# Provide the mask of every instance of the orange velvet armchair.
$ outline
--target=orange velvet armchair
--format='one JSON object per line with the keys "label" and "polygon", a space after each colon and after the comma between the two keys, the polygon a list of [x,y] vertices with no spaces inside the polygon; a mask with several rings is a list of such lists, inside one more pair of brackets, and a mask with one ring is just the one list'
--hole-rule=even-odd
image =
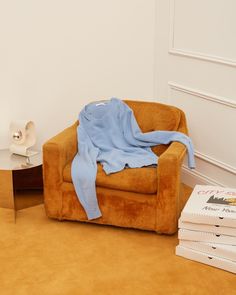
{"label": "orange velvet armchair", "polygon": [[[44,201],[47,216],[61,220],[74,220],[102,224],[156,231],[157,233],[174,234],[177,230],[177,222],[180,212],[180,208],[179,204],[181,195],[181,186],[180,177],[181,167],[186,151],[185,146],[178,142],[173,142],[169,145],[161,145],[151,148],[159,157],[159,162],[157,167],[128,168],[116,173],[106,175],[99,163],[96,181],[96,187],[98,202],[102,213],[102,217],[88,221],[85,213],[76,195],[71,177],[71,164],[74,157],[78,151],[77,136],[77,126],[80,122],[75,122],[74,124],[46,142],[43,146],[43,167],[44,189]],[[133,101],[125,100],[129,107],[133,109],[137,121],[142,131],[147,132],[155,130],[160,130],[179,131],[187,134],[187,128],[185,114],[178,108],[171,106],[153,102]]]}

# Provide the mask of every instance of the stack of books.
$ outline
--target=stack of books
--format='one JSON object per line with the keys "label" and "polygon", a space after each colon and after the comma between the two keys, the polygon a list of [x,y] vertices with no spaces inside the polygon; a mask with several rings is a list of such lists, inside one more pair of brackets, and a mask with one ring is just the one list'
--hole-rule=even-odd
{"label": "stack of books", "polygon": [[181,214],[179,221],[179,230],[178,232],[179,244],[176,248],[176,254],[183,257],[206,264],[229,271],[236,274],[236,189],[213,186],[201,185],[196,185]]}

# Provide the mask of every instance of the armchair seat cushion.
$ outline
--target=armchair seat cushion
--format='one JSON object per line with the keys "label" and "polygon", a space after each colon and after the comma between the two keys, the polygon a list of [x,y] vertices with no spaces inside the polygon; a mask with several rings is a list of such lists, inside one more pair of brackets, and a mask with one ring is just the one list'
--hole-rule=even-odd
{"label": "armchair seat cushion", "polygon": [[[102,165],[98,163],[98,168],[96,182],[97,186],[106,188],[132,192],[148,194],[155,194],[157,191],[157,183],[158,185],[157,176],[157,168],[152,166],[145,167],[139,168],[126,168],[120,172],[114,173],[107,175],[102,168]],[[71,173],[71,162],[64,167],[63,173],[63,178],[64,182],[72,182]]]}

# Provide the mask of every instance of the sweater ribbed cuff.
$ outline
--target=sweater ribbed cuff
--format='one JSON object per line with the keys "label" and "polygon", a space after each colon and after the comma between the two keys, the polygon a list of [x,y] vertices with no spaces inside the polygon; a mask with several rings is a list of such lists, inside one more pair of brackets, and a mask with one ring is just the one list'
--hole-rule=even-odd
{"label": "sweater ribbed cuff", "polygon": [[90,220],[98,218],[102,216],[101,212],[99,208],[95,208],[97,209],[90,210],[92,209],[86,210],[86,215],[87,213],[88,220]]}

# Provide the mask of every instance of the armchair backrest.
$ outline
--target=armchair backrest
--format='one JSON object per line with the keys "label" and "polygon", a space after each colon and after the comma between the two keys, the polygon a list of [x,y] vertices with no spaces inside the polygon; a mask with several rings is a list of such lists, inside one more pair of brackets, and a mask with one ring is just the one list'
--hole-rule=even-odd
{"label": "armchair backrest", "polygon": [[[186,122],[185,115],[182,110],[175,107],[159,103],[153,102],[135,101],[127,100],[123,101],[133,110],[134,114],[139,126],[143,132],[148,132],[156,130],[173,131],[179,131],[187,134],[187,127]],[[159,155],[165,151],[168,146],[164,145],[160,145],[152,148],[155,153]]]}

